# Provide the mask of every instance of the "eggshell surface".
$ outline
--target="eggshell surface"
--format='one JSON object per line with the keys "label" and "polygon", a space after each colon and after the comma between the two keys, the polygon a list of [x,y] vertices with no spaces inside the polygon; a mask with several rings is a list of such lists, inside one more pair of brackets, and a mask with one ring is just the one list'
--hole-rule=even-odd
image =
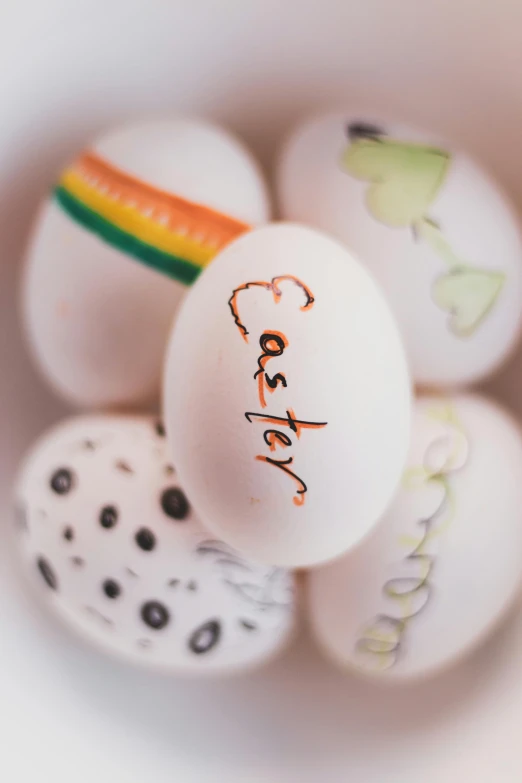
{"label": "eggshell surface", "polygon": [[236,138],[220,128],[197,120],[174,119],[132,125],[118,129],[99,139],[62,172],[35,225],[25,272],[23,296],[23,311],[29,342],[41,369],[58,392],[77,405],[99,407],[142,403],[157,397],[160,386],[162,360],[172,319],[186,290],[217,251],[237,235],[268,219],[269,209],[265,186],[255,161]]}
{"label": "eggshell surface", "polygon": [[308,602],[313,632],[326,653],[341,664],[365,674],[391,681],[430,675],[467,655],[491,632],[519,593],[522,576],[522,529],[519,521],[522,496],[522,439],[517,424],[499,407],[479,396],[457,396],[453,398],[426,397],[419,400],[414,408],[410,454],[401,489],[380,523],[360,547],[338,561],[309,573]]}
{"label": "eggshell surface", "polygon": [[297,128],[282,150],[277,174],[279,201],[283,217],[318,227],[341,239],[367,265],[384,290],[402,331],[414,380],[422,386],[443,387],[465,385],[487,376],[508,356],[520,333],[522,306],[522,247],[518,221],[508,200],[488,174],[458,148],[434,135],[364,111],[327,114],[308,120]]}
{"label": "eggshell surface", "polygon": [[175,463],[205,525],[237,549],[261,561],[288,566],[303,566],[326,560],[352,547],[368,532],[390,500],[400,478],[407,453],[410,416],[410,387],[405,357],[394,321],[382,296],[365,270],[339,243],[315,231],[291,224],[275,224],[254,230],[232,243],[201,276],[185,303],[175,325],[167,354],[164,394],[166,426]]}
{"label": "eggshell surface", "polygon": [[179,674],[232,672],[264,663],[289,640],[294,620],[293,576],[286,570],[256,565],[210,534],[200,524],[168,458],[163,428],[151,417],[85,416],[66,421],[41,438],[22,466],[17,491],[19,542],[23,567],[33,577],[46,604],[70,628],[101,650],[135,664]]}

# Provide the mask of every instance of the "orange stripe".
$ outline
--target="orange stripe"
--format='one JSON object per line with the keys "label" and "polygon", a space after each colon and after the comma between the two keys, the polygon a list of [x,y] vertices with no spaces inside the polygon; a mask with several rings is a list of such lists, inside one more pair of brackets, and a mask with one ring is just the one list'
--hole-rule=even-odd
{"label": "orange stripe", "polygon": [[92,183],[97,190],[103,189],[108,198],[114,198],[134,205],[142,212],[150,213],[150,219],[160,221],[172,231],[185,230],[188,235],[202,242],[209,241],[219,249],[250,228],[248,224],[225,215],[205,206],[193,203],[173,194],[156,188],[122,171],[92,152],[86,152],[73,165],[80,175]]}

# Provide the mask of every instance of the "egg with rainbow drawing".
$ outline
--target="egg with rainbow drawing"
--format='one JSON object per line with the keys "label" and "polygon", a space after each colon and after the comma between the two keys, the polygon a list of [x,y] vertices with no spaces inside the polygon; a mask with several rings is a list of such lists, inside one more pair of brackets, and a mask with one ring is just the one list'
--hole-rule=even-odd
{"label": "egg with rainbow drawing", "polygon": [[267,190],[255,160],[238,139],[224,129],[202,121],[186,119],[165,119],[120,127],[99,138],[62,171],[35,224],[26,263],[23,290],[23,315],[30,347],[45,376],[60,394],[75,404],[98,407],[136,404],[157,399],[162,363],[169,327],[185,292],[216,253],[237,236],[269,218]]}

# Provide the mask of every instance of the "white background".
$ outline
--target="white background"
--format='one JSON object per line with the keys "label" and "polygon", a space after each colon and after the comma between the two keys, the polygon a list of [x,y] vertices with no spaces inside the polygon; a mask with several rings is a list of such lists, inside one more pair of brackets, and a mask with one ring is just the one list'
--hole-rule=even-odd
{"label": "white background", "polygon": [[[166,680],[118,666],[83,648],[47,619],[19,582],[11,548],[9,499],[16,463],[33,437],[65,411],[38,380],[23,349],[16,318],[16,294],[23,246],[37,204],[62,162],[101,129],[144,113],[197,111],[229,124],[250,142],[268,167],[282,133],[305,110],[363,98],[455,138],[490,166],[520,206],[522,201],[522,6],[515,0],[211,0],[0,0],[0,476],[3,542],[0,551],[0,781],[12,782],[93,783],[349,783],[435,783],[465,779],[479,783],[518,783],[522,778],[522,607],[498,635],[465,665],[434,682],[408,688],[383,690],[343,677],[323,663],[303,633],[287,656],[267,670],[241,680],[209,683]],[[522,352],[494,383],[504,399],[522,415]]]}

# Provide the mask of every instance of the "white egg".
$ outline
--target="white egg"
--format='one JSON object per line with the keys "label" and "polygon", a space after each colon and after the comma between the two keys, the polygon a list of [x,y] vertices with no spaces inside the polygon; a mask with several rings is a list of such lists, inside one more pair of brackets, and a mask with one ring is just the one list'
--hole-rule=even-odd
{"label": "white egg", "polygon": [[339,243],[313,230],[290,224],[275,224],[247,233],[224,250],[193,287],[177,319],[167,354],[164,396],[166,426],[176,465],[204,523],[229,543],[255,559],[287,566],[302,566],[326,560],[354,546],[379,518],[398,485],[407,454],[410,418],[410,384],[403,348],[389,308],[368,273]]}
{"label": "white egg", "polygon": [[422,397],[414,408],[411,449],[402,487],[378,526],[358,548],[345,557],[309,573],[308,600],[312,626],[319,643],[333,659],[360,672],[387,680],[399,680],[432,674],[465,656],[494,629],[519,592],[522,578],[522,439],[517,424],[495,404],[476,396],[459,396],[452,398]]}
{"label": "white egg", "polygon": [[24,315],[30,344],[43,372],[62,395],[79,405],[102,406],[147,402],[159,393],[163,357],[170,324],[185,290],[218,250],[239,234],[268,219],[269,209],[265,186],[256,163],[238,140],[223,129],[198,121],[185,119],[150,122],[120,128],[99,139],[63,171],[49,201],[44,205],[35,228],[27,262],[23,298]]}
{"label": "white egg", "polygon": [[17,491],[20,548],[24,567],[33,575],[47,604],[68,626],[101,650],[136,664],[176,673],[231,672],[263,663],[288,641],[294,622],[293,576],[286,570],[256,565],[211,535],[200,524],[187,499],[166,453],[166,443],[162,427],[149,417],[85,416],[66,421],[39,439],[22,468]]}
{"label": "white egg", "polygon": [[320,116],[301,125],[289,139],[281,154],[278,175],[278,192],[283,217],[316,226],[339,238],[365,262],[384,290],[403,334],[414,380],[421,385],[440,387],[463,385],[487,376],[506,358],[516,342],[521,326],[522,302],[522,246],[516,218],[506,196],[482,169],[458,149],[434,136],[367,113],[348,112]]}

